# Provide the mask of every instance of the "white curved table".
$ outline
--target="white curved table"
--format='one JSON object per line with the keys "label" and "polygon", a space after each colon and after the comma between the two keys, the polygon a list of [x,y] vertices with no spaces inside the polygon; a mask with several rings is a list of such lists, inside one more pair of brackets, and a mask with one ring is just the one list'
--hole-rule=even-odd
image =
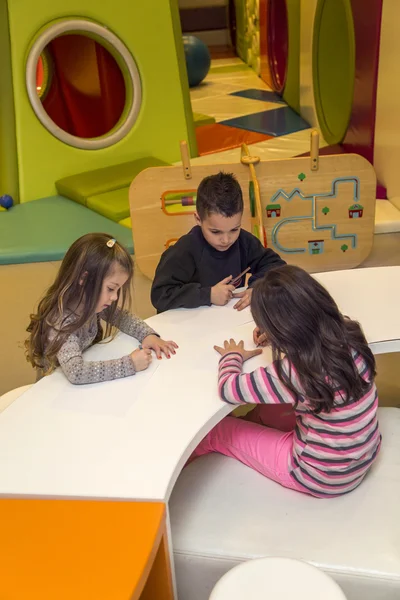
{"label": "white curved table", "polygon": [[[191,452],[206,433],[233,409],[218,399],[216,383],[218,356],[211,347],[229,337],[237,337],[251,344],[253,324],[249,308],[239,313],[232,308],[233,302],[229,306],[173,311],[147,320],[165,339],[173,338],[180,346],[178,354],[170,360],[154,361],[149,370],[134,377],[100,384],[72,386],[60,371],[40,381],[8,407],[0,416],[0,495],[30,495],[71,497],[114,498],[167,501],[177,477]],[[400,266],[319,274],[315,277],[328,288],[344,313],[361,322],[371,347],[376,353],[400,351]],[[115,358],[131,351],[138,344],[131,338],[121,333],[112,343],[96,345],[86,353],[88,359]],[[249,372],[270,358],[267,350],[264,355],[244,364]]]}

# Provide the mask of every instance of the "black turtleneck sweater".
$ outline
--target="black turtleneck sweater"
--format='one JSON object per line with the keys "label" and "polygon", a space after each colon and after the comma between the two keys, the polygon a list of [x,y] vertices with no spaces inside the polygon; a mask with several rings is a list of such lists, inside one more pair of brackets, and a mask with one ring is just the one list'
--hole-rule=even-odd
{"label": "black turtleneck sweater", "polygon": [[[195,226],[189,233],[183,236],[172,246],[163,253],[157,268],[151,291],[151,300],[153,305],[159,313],[176,308],[195,308],[206,305],[211,305],[210,295],[212,287],[230,275],[234,278],[249,266],[251,275],[249,281],[249,288],[268,270],[287,264],[274,251],[268,248],[264,248],[257,238],[245,230],[241,230],[238,239],[227,251],[221,252],[212,247],[205,239],[199,226]],[[244,284],[245,276],[239,286]]]}

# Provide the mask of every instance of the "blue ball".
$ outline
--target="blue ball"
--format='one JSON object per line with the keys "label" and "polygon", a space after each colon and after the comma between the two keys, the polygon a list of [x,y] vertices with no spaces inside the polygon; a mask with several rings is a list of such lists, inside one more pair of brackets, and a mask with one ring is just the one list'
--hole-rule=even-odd
{"label": "blue ball", "polygon": [[186,62],[189,84],[190,87],[194,87],[200,84],[200,83],[207,75],[210,68],[211,60],[210,54],[208,48],[204,42],[194,36],[188,35],[183,36],[183,40]]}
{"label": "blue ball", "polygon": [[10,195],[4,194],[6,195],[0,196],[0,206],[1,206],[6,209],[8,209],[12,207],[13,205],[13,199]]}

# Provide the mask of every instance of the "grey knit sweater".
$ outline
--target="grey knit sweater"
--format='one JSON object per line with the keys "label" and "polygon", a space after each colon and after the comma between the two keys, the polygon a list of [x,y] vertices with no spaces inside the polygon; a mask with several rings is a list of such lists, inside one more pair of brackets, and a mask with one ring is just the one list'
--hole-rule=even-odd
{"label": "grey knit sweater", "polygon": [[[68,337],[57,354],[58,362],[69,381],[74,384],[82,384],[102,382],[134,375],[136,370],[129,354],[118,359],[99,361],[85,361],[82,354],[93,342],[98,332],[100,318],[109,323],[109,309],[105,309],[99,315],[95,315],[80,329]],[[120,330],[141,342],[150,334],[158,335],[144,321],[126,311],[116,309],[112,325],[117,323]],[[72,315],[63,322],[70,324],[76,316]],[[57,335],[54,330],[49,337],[49,341]]]}

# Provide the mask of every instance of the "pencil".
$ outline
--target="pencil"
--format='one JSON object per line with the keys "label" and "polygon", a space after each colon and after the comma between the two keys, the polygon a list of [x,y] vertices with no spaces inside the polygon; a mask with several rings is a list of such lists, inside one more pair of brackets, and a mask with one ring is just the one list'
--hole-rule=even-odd
{"label": "pencil", "polygon": [[244,275],[249,271],[250,271],[250,267],[248,267],[237,276],[231,280],[230,284],[235,285],[235,282],[239,282]]}

